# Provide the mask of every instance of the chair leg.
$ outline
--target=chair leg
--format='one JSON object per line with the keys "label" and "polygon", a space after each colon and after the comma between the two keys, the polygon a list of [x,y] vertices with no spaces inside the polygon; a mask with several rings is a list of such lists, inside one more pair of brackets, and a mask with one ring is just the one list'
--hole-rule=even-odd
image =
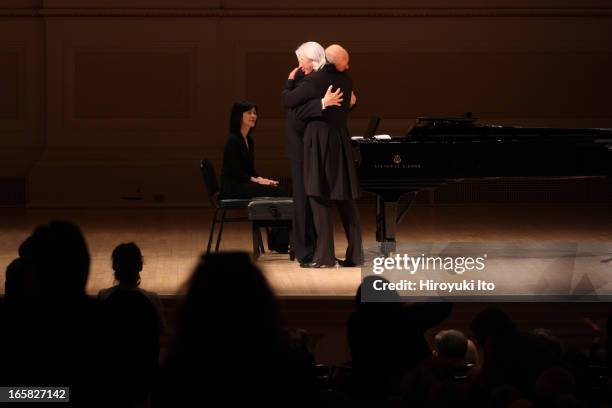
{"label": "chair leg", "polygon": [[[259,246],[261,253],[265,253],[265,249],[262,237],[261,231],[262,230],[258,228],[258,238]],[[266,226],[266,234],[269,234],[268,229]],[[269,235],[266,236],[269,237]]]}
{"label": "chair leg", "polygon": [[293,229],[289,228],[289,256],[291,261],[293,261],[295,260],[295,256],[292,239],[292,230]]}
{"label": "chair leg", "polygon": [[261,252],[260,251],[260,232],[259,228],[256,223],[252,223],[252,236],[253,256],[256,261],[260,256]]}
{"label": "chair leg", "polygon": [[214,214],[208,241],[207,246],[206,254],[209,254],[210,252],[211,247],[215,228],[219,209],[217,208],[216,207]]}
{"label": "chair leg", "polygon": [[222,207],[221,212],[221,217],[218,235],[217,234],[217,239],[215,248],[215,252],[219,252],[220,241],[221,241],[224,223],[226,213],[226,209]]}

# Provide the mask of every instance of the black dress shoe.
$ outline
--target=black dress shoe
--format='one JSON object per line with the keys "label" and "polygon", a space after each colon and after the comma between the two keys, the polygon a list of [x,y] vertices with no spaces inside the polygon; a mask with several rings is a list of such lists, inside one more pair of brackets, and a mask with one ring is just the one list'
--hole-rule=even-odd
{"label": "black dress shoe", "polygon": [[316,262],[310,262],[306,263],[300,263],[300,267],[305,268],[332,268],[336,266],[337,265],[329,265],[323,264]]}
{"label": "black dress shoe", "polygon": [[362,264],[357,264],[352,261],[348,260],[338,260],[339,265],[343,267],[360,267],[364,265]]}
{"label": "black dress shoe", "polygon": [[306,263],[312,263],[313,259],[313,257],[312,255],[308,255],[299,260],[300,265],[301,264]]}

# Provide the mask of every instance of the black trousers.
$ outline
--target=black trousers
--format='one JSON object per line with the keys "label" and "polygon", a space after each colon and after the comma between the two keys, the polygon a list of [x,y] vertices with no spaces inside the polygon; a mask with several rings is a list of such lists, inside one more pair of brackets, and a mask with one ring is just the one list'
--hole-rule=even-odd
{"label": "black trousers", "polygon": [[316,246],[313,261],[321,264],[330,266],[335,264],[335,251],[333,235],[333,223],[331,213],[332,204],[335,204],[339,212],[348,243],[345,259],[358,265],[363,262],[362,234],[358,209],[354,200],[331,200],[310,196],[309,199],[313,214],[314,223],[317,235]]}
{"label": "black trousers", "polygon": [[303,161],[299,160],[290,160],[291,166],[292,183],[293,209],[292,232],[292,243],[295,256],[298,261],[302,261],[307,257],[312,257],[314,252],[315,238],[315,230],[312,212],[309,200],[305,193]]}

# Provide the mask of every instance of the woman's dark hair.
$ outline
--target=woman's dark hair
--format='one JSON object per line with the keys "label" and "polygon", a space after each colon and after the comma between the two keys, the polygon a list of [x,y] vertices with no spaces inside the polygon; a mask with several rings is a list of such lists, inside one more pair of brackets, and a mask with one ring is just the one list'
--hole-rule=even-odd
{"label": "woman's dark hair", "polygon": [[121,283],[128,284],[140,284],[140,271],[142,270],[143,262],[142,255],[139,247],[135,243],[131,242],[129,243],[123,243],[119,245],[113,250],[112,257],[112,266],[115,273],[115,279]]}
{"label": "woman's dark hair", "polygon": [[[229,129],[230,133],[241,135],[241,129],[243,113],[248,111],[254,108],[257,110],[257,106],[253,103],[248,101],[240,101],[234,103],[231,111]],[[249,135],[252,129],[252,127],[249,131]]]}

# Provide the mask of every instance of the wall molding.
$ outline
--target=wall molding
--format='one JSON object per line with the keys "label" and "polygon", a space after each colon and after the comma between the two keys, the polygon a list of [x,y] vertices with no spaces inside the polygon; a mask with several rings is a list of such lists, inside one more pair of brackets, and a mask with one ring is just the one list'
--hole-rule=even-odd
{"label": "wall molding", "polygon": [[335,17],[369,17],[373,18],[382,17],[390,18],[443,17],[558,17],[562,16],[607,17],[612,16],[612,8],[536,8],[532,9],[524,8],[490,8],[422,9],[357,9],[349,10],[339,9],[311,10],[241,9],[230,10],[224,9],[42,9],[0,9],[0,17],[37,17],[41,18],[64,17],[189,17],[216,18],[220,17],[233,18],[250,18],[254,17],[281,18],[293,17],[308,18]]}

